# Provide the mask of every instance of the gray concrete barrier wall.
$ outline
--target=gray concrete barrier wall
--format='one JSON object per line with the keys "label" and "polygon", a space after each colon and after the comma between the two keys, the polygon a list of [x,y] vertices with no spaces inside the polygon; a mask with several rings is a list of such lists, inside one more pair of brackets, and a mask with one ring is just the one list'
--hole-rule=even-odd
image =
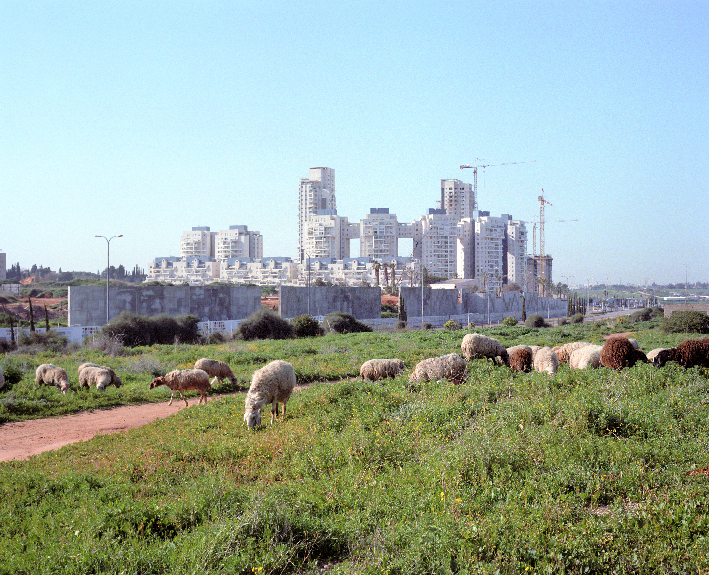
{"label": "gray concrete barrier wall", "polygon": [[[202,321],[218,321],[243,319],[261,307],[261,289],[256,286],[118,286],[110,288],[109,294],[110,306],[110,320],[125,311],[148,316],[164,314],[171,316],[188,315],[195,315]],[[97,286],[69,286],[69,326],[96,325],[104,325],[106,321],[106,288]]]}
{"label": "gray concrete barrier wall", "polygon": [[422,291],[420,287],[402,287],[400,290],[400,298],[404,300],[405,304],[407,317],[421,317],[422,313],[422,298],[423,300],[423,316],[438,316],[457,315],[461,313],[457,290],[439,289],[433,289],[429,287],[424,287],[422,296]]}
{"label": "gray concrete barrier wall", "polygon": [[314,286],[307,287],[282,285],[279,294],[279,307],[280,315],[284,318],[291,319],[303,314],[308,314],[312,316],[324,316],[331,312],[337,311],[349,314],[358,319],[372,319],[381,317],[381,290],[377,287]]}

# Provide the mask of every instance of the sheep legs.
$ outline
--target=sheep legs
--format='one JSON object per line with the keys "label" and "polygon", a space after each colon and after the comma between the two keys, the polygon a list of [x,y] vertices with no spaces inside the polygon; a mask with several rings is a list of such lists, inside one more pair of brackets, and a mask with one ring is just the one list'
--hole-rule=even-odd
{"label": "sheep legs", "polygon": [[[278,418],[278,404],[275,400],[272,405],[271,414],[271,424],[275,423],[274,422],[274,418]],[[282,414],[281,419],[285,421],[286,408],[286,404],[285,401],[282,405]]]}
{"label": "sheep legs", "polygon": [[[176,390],[179,391],[181,399],[184,401],[185,401],[186,406],[190,406],[189,405],[182,392],[182,390]],[[172,404],[175,391],[174,389],[171,394],[170,400],[168,404],[168,406],[172,405]]]}

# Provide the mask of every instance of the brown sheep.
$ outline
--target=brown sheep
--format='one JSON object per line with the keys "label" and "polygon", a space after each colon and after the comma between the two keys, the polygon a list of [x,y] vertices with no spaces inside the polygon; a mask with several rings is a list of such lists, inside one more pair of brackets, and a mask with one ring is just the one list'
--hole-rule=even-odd
{"label": "brown sheep", "polygon": [[531,351],[526,348],[522,347],[515,350],[510,354],[509,359],[510,366],[513,370],[527,373],[532,371],[533,367],[533,356]]}
{"label": "brown sheep", "polygon": [[189,405],[183,394],[184,390],[197,390],[200,394],[200,398],[198,404],[201,404],[203,399],[205,404],[207,403],[207,397],[206,393],[210,388],[209,374],[202,370],[174,370],[163,376],[159,376],[153,379],[150,384],[150,390],[162,385],[167,386],[172,392],[168,405],[172,404],[175,391],[179,391],[181,399],[185,402],[186,406]]}
{"label": "brown sheep", "polygon": [[636,362],[641,361],[647,363],[647,358],[643,352],[635,348],[630,340],[627,337],[615,335],[608,338],[602,348],[600,355],[600,362],[602,366],[617,370],[634,366]]}
{"label": "brown sheep", "polygon": [[681,343],[676,347],[663,350],[656,355],[653,362],[656,367],[662,367],[669,361],[674,361],[685,368],[690,368],[696,366],[705,367],[709,367],[709,339],[704,338],[699,340],[687,340]]}

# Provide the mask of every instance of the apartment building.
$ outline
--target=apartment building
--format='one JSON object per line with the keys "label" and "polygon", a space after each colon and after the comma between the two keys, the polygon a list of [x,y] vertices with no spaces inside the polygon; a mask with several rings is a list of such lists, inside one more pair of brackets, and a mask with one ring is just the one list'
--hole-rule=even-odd
{"label": "apartment building", "polygon": [[322,215],[337,215],[335,188],[335,173],[334,169],[323,167],[310,168],[308,178],[301,178],[299,188],[298,223],[299,236],[298,243],[298,252],[301,263],[306,259],[306,222],[310,219]]}
{"label": "apartment building", "polygon": [[454,216],[459,220],[474,217],[474,213],[476,209],[476,200],[472,184],[462,182],[457,179],[441,179],[441,195],[440,206],[446,213]]}
{"label": "apartment building", "polygon": [[371,208],[369,214],[359,223],[360,256],[379,260],[398,256],[399,225],[395,214],[390,214],[388,208]]}
{"label": "apartment building", "polygon": [[419,257],[429,274],[446,278],[452,278],[457,276],[457,230],[458,220],[455,215],[446,213],[446,209],[435,209],[431,208],[427,215],[420,218],[420,225],[417,229],[420,235],[418,246],[415,238],[414,243],[414,257],[416,257],[417,247],[420,246],[420,252]]}
{"label": "apartment building", "polygon": [[190,257],[207,258],[215,258],[215,242],[216,232],[211,232],[208,226],[193,227],[190,231],[183,232],[180,242],[180,255],[184,258]]}
{"label": "apartment building", "polygon": [[249,231],[246,225],[231,225],[228,230],[222,230],[216,233],[215,240],[215,256],[218,261],[223,261],[234,258],[263,258],[263,236],[257,231]]}

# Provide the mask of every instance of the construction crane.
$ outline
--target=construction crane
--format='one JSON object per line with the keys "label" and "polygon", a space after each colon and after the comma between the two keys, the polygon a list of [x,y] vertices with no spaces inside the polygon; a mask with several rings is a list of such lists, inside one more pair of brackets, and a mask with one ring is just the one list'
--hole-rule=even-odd
{"label": "construction crane", "polygon": [[[531,163],[535,161],[535,160],[528,162],[524,161],[514,162],[507,162],[496,164],[489,164],[467,165],[460,165],[460,169],[473,169],[473,181],[474,203],[473,209],[477,209],[477,180],[478,168],[484,168],[492,166],[499,166],[516,164]],[[477,162],[482,161],[478,157],[475,161]]]}
{"label": "construction crane", "polygon": [[[537,253],[536,232],[537,226],[540,220],[534,219],[529,220],[534,224],[532,229],[533,233],[533,257],[536,258]],[[572,219],[568,220],[564,219],[555,220],[549,221],[550,220],[545,220],[546,223],[557,222],[576,222],[580,220],[576,219]]]}
{"label": "construction crane", "polygon": [[537,198],[540,202],[540,215],[539,219],[540,227],[540,243],[539,241],[540,249],[540,257],[545,257],[545,247],[544,228],[545,224],[544,211],[545,204],[552,205],[551,203],[544,199],[544,191],[542,188],[542,194]]}

